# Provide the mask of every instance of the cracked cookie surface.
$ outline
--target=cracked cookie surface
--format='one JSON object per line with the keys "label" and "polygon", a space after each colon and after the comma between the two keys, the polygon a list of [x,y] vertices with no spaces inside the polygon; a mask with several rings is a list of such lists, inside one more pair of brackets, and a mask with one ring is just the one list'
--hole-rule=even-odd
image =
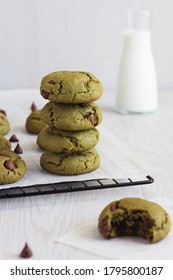
{"label": "cracked cookie surface", "polygon": [[0,136],[0,151],[5,150],[11,150],[11,144],[6,138],[1,135]]}
{"label": "cracked cookie surface", "polygon": [[6,151],[2,150],[4,151],[0,151],[0,184],[5,184],[12,183],[17,181],[23,177],[26,171],[26,167],[25,163],[21,158],[21,157],[12,151]]}
{"label": "cracked cookie surface", "polygon": [[169,216],[167,212],[158,204],[144,199],[136,198],[125,198],[118,201],[114,201],[112,202],[104,208],[99,217],[98,227],[100,232],[103,237],[107,238],[111,238],[119,236],[137,236],[146,239],[151,243],[157,242],[164,238],[168,233],[170,229],[171,225],[171,221]]}
{"label": "cracked cookie surface", "polygon": [[103,87],[100,81],[92,74],[88,72],[70,71],[61,71],[57,72],[54,72],[47,75],[42,79],[40,88],[40,92],[43,98],[53,101],[61,103],[84,103],[91,102],[100,98],[103,92]]}
{"label": "cracked cookie surface", "polygon": [[96,150],[94,148],[81,153],[73,153],[69,155],[70,154],[60,154],[48,151],[43,152],[40,159],[40,164],[43,169],[51,173],[53,173],[61,175],[74,175],[86,173],[90,172],[96,169],[100,166],[100,158]]}
{"label": "cracked cookie surface", "polygon": [[49,126],[45,128],[39,133],[39,134],[37,138],[37,145],[42,149],[52,151],[52,152],[63,153],[82,152],[92,148],[98,143],[99,139],[99,131],[95,128],[84,131],[69,131],[59,130],[53,127]]}
{"label": "cracked cookie surface", "polygon": [[38,134],[43,128],[47,127],[47,124],[44,123],[40,116],[41,110],[38,110],[34,111],[30,114],[26,120],[25,127],[26,131],[33,134]]}
{"label": "cracked cookie surface", "polygon": [[50,101],[42,108],[41,113],[41,117],[44,122],[51,126],[53,126],[57,128],[57,129],[66,130],[85,130],[93,128],[101,123],[102,119],[102,113],[100,107],[93,102],[85,104],[61,104],[51,101]]}
{"label": "cracked cookie surface", "polygon": [[10,130],[10,124],[7,118],[4,114],[5,113],[0,112],[0,135],[4,135],[8,133]]}

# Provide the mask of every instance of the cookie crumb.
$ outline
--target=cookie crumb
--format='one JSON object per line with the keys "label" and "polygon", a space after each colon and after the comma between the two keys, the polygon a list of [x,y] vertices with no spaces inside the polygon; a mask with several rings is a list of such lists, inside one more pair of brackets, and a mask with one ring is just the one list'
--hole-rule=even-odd
{"label": "cookie crumb", "polygon": [[27,243],[25,243],[25,245],[20,254],[20,257],[23,258],[28,258],[32,257],[33,254],[31,248],[29,247]]}

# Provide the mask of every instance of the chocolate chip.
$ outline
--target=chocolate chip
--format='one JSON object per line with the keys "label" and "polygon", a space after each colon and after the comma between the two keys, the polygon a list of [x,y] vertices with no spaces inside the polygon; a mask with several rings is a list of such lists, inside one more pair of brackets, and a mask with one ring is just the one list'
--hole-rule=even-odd
{"label": "chocolate chip", "polygon": [[15,134],[13,134],[9,139],[10,142],[18,142],[19,141]]}
{"label": "chocolate chip", "polygon": [[84,117],[87,118],[92,124],[93,126],[94,124],[95,118],[94,114],[89,114]]}
{"label": "chocolate chip", "polygon": [[23,150],[19,144],[19,142],[16,146],[16,149],[15,147],[14,152],[18,154],[22,154],[23,152]]}
{"label": "chocolate chip", "polygon": [[51,80],[47,83],[54,85],[56,84],[55,81]]}
{"label": "chocolate chip", "polygon": [[0,109],[0,112],[6,116],[6,112],[4,110]]}
{"label": "chocolate chip", "polygon": [[5,156],[6,157],[8,155],[4,154],[1,153],[0,156],[4,157]]}
{"label": "chocolate chip", "polygon": [[20,257],[23,258],[28,258],[32,257],[33,254],[31,249],[30,248],[26,242],[25,245],[20,254]]}
{"label": "chocolate chip", "polygon": [[41,94],[43,97],[43,98],[48,99],[49,95],[49,92],[47,92],[43,90],[42,89]]}
{"label": "chocolate chip", "polygon": [[5,168],[11,171],[13,171],[15,169],[15,165],[13,161],[12,160],[8,160],[4,162],[4,164]]}
{"label": "chocolate chip", "polygon": [[62,153],[69,154],[73,153],[72,152],[72,151],[65,148],[62,150]]}
{"label": "chocolate chip", "polygon": [[140,227],[143,232],[146,232],[151,228],[152,224],[152,223],[146,220],[145,219]]}
{"label": "chocolate chip", "polygon": [[99,224],[99,230],[101,234],[104,234],[108,233],[108,223],[106,219],[103,219]]}
{"label": "chocolate chip", "polygon": [[38,109],[34,102],[33,102],[31,106],[31,108],[32,112],[38,110]]}
{"label": "chocolate chip", "polygon": [[117,207],[116,203],[113,203],[110,207],[111,212],[114,212],[115,211]]}

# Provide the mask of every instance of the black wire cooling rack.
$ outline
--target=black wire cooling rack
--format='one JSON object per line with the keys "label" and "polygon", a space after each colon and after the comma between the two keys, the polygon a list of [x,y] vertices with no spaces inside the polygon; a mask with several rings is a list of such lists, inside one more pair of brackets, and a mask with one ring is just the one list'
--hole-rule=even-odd
{"label": "black wire cooling rack", "polygon": [[0,199],[4,199],[17,197],[21,197],[50,194],[56,194],[69,192],[84,191],[95,190],[99,190],[109,188],[116,188],[123,187],[146,184],[150,184],[154,182],[154,179],[149,175],[144,178],[138,179],[132,178],[128,178],[106,179],[108,178],[102,179],[97,179],[78,181],[73,181],[63,182],[53,183],[41,184],[25,186],[20,187],[4,188],[0,189]]}

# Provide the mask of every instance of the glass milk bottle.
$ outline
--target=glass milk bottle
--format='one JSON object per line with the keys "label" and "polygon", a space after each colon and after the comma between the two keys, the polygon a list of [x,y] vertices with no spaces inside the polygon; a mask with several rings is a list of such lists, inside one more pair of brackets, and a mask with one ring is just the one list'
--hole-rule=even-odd
{"label": "glass milk bottle", "polygon": [[142,10],[138,11],[131,10],[123,11],[123,21],[125,25],[125,28],[123,36],[123,40],[124,46],[119,68],[118,79],[117,84],[117,88],[116,111],[123,113],[147,113],[156,111],[158,107],[157,92],[157,83],[155,67],[151,46],[151,33],[150,29],[151,21],[151,11]]}

